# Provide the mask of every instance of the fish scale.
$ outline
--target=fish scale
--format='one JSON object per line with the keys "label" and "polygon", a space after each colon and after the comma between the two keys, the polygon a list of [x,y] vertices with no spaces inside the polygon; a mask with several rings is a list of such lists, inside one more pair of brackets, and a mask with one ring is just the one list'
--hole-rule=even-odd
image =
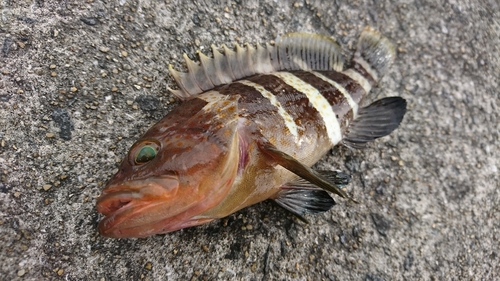
{"label": "fish scale", "polygon": [[340,47],[329,37],[314,34],[290,33],[278,38],[275,45],[235,47],[234,51],[223,45],[224,55],[212,46],[214,59],[199,53],[201,64],[194,62],[184,55],[189,72],[181,73],[169,68],[180,89],[170,91],[184,102],[147,131],[132,147],[117,172],[105,187],[97,203],[97,210],[105,216],[99,224],[100,234],[110,237],[143,237],[207,223],[269,198],[306,222],[304,215],[324,212],[336,205],[330,193],[355,201],[341,188],[348,184],[350,176],[340,171],[316,171],[310,168],[335,145],[342,143],[351,147],[361,147],[377,138],[388,135],[399,126],[406,111],[406,101],[399,97],[390,97],[378,100],[365,107],[358,106],[362,100],[387,71],[395,55],[394,48],[389,40],[368,26],[362,33],[349,68],[344,70]]}

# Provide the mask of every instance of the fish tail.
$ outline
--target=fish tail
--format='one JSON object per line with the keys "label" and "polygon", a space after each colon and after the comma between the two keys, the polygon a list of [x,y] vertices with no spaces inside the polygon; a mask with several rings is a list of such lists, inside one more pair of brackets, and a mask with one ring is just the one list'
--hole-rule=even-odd
{"label": "fish tail", "polygon": [[361,74],[374,86],[388,71],[395,57],[395,51],[394,46],[387,38],[383,36],[377,31],[371,27],[366,27],[361,34],[356,51],[352,60],[352,65],[354,69]]}

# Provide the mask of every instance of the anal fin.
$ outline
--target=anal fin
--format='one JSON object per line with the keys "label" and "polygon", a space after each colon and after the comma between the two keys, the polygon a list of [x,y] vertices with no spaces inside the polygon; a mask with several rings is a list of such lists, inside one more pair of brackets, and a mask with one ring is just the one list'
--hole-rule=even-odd
{"label": "anal fin", "polygon": [[359,109],[358,115],[349,127],[346,135],[343,140],[347,146],[354,147],[359,147],[366,143],[389,134],[397,128],[401,122],[406,112],[406,100],[400,97],[388,97],[376,101],[366,107]]}

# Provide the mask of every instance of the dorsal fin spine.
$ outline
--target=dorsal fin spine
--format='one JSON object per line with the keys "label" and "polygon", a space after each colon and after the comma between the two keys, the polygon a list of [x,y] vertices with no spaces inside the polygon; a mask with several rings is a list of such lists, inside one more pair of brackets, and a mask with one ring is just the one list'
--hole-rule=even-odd
{"label": "dorsal fin spine", "polygon": [[[186,99],[196,91],[200,88],[196,86],[194,81],[192,81],[191,75],[187,73],[176,71],[170,64],[169,69],[169,71],[174,79],[176,80],[177,84],[181,89],[176,92],[172,92],[175,96],[182,100]],[[181,95],[179,91],[183,93]]]}
{"label": "dorsal fin spine", "polygon": [[189,80],[192,84],[192,91],[195,92],[200,90],[203,91],[203,90],[199,85],[200,82],[198,81],[196,76],[200,77],[199,72],[199,68],[196,62],[193,62],[184,52],[183,57],[184,59],[188,69],[187,76],[189,76]]}
{"label": "dorsal fin spine", "polygon": [[[194,78],[198,85],[201,90],[205,91],[211,89],[215,86],[210,78],[206,69],[204,66],[191,60],[188,58],[191,65],[193,69],[194,77]],[[200,51],[196,52],[200,54]]]}
{"label": "dorsal fin spine", "polygon": [[231,82],[236,80],[236,76],[237,77],[241,74],[239,71],[237,58],[235,54],[235,52],[230,49],[225,45],[223,45],[224,51],[224,59],[226,60],[227,64],[229,67],[229,74],[231,78]]}
{"label": "dorsal fin spine", "polygon": [[213,50],[215,68],[220,80],[223,84],[230,83],[232,80],[230,76],[228,75],[232,75],[228,72],[229,67],[226,60],[225,61],[225,56],[220,53],[214,45],[212,45],[212,52]]}
{"label": "dorsal fin spine", "polygon": [[272,64],[270,59],[269,48],[267,49],[262,46],[262,45],[258,44],[257,47],[256,64],[254,65],[254,69],[256,73],[270,73],[274,71],[275,70]]}
{"label": "dorsal fin spine", "polygon": [[219,79],[215,70],[214,61],[212,58],[210,58],[204,54],[200,51],[198,53],[202,67],[203,67],[205,74],[214,86],[216,85],[220,85],[221,83]]}
{"label": "dorsal fin spine", "polygon": [[235,62],[237,70],[237,74],[235,74],[235,78],[238,79],[240,79],[236,77],[246,77],[245,60],[246,54],[243,54],[243,50],[241,46],[237,43],[235,43],[235,54],[236,58]]}
{"label": "dorsal fin spine", "polygon": [[248,71],[251,73],[256,73],[254,67],[256,65],[257,61],[257,52],[255,48],[250,44],[246,43],[245,46],[246,50],[246,58],[248,62]]}

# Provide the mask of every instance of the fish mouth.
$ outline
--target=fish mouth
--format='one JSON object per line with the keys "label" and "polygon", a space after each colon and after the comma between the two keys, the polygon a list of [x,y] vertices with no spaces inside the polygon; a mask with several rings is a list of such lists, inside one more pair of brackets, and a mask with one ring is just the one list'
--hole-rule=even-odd
{"label": "fish mouth", "polygon": [[173,176],[166,176],[133,181],[107,186],[97,201],[97,211],[105,216],[100,222],[98,227],[101,235],[108,237],[144,237],[158,231],[158,222],[173,216],[184,210],[177,208],[172,208],[172,202],[178,191],[179,183],[177,178]]}
{"label": "fish mouth", "polygon": [[107,217],[108,216],[122,212],[131,207],[131,202],[134,200],[140,199],[141,197],[140,193],[131,191],[121,191],[108,194],[104,195],[106,196],[101,196],[98,200],[97,206],[98,212],[102,214]]}

